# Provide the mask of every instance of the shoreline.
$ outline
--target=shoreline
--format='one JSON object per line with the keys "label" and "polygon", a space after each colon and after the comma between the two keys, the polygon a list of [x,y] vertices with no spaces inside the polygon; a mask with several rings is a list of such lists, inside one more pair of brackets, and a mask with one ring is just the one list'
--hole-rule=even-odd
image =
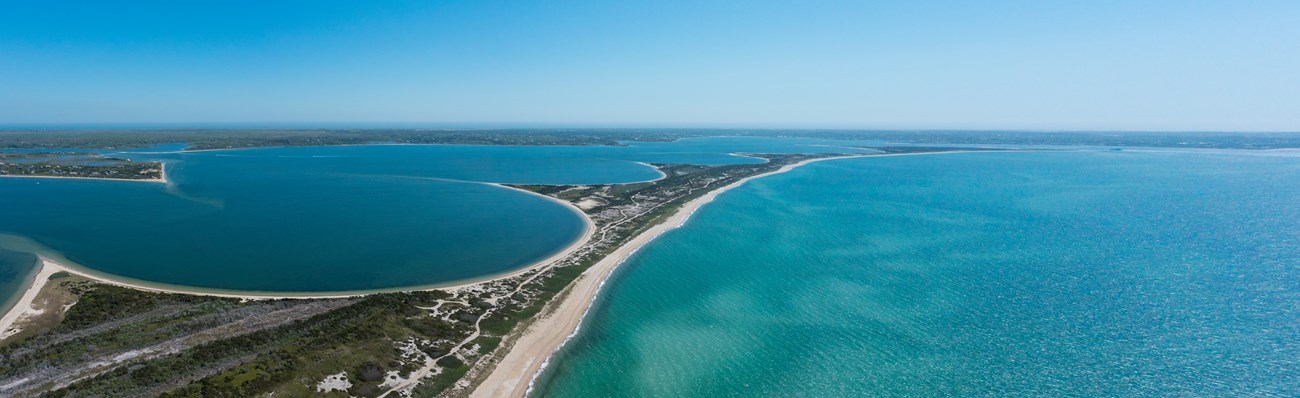
{"label": "shoreline", "polygon": [[[514,396],[525,396],[549,360],[577,331],[610,274],[630,256],[663,233],[681,226],[701,207],[719,195],[754,179],[787,172],[801,166],[818,161],[864,157],[898,156],[974,152],[968,151],[885,154],[859,154],[811,159],[783,166],[776,170],[747,177],[685,203],[664,221],[649,228],[612,252],[583,273],[569,288],[569,294],[557,303],[555,310],[532,323],[485,380],[499,379],[510,368],[514,377],[496,385],[489,394],[505,393]],[[20,244],[29,246],[39,258],[34,278],[0,320],[0,333],[4,333],[16,323],[37,311],[31,308],[35,298],[48,283],[51,276],[62,271],[101,283],[149,292],[183,294],[249,300],[349,298],[374,294],[463,288],[513,277],[549,266],[588,244],[597,232],[593,220],[576,205],[561,199],[497,183],[475,182],[535,195],[560,204],[574,212],[583,220],[585,227],[581,237],[547,257],[510,271],[471,279],[426,285],[351,291],[317,292],[297,292],[245,291],[195,287],[146,281],[100,272],[67,259],[56,253],[41,253],[42,245],[24,238]],[[167,182],[165,171],[162,179],[142,180],[107,179],[117,181]],[[97,179],[74,177],[13,176],[35,178],[66,178]],[[513,358],[523,348],[527,358]],[[481,390],[475,389],[472,395],[479,396]],[[497,391],[505,386],[510,389]]]}
{"label": "shoreline", "polygon": [[553,310],[532,322],[513,344],[506,348],[506,353],[472,391],[469,397],[527,397],[533,390],[537,379],[567,342],[578,334],[585,319],[610,276],[636,252],[665,233],[684,225],[698,209],[711,202],[719,195],[755,179],[785,173],[801,166],[822,161],[855,158],[990,152],[1023,152],[994,150],[990,151],[960,151],[860,154],[811,159],[784,166],[776,170],[748,177],[707,193],[682,205],[668,219],[645,230],[583,272],[576,281],[567,288],[567,292]]}
{"label": "shoreline", "polygon": [[552,356],[572,337],[580,330],[581,324],[608,278],[617,268],[640,249],[664,233],[684,225],[696,211],[704,205],[711,202],[719,195],[755,179],[787,172],[795,168],[818,161],[862,157],[864,155],[850,155],[806,160],[766,173],[750,176],[710,192],[683,205],[664,221],[651,227],[615,250],[588,269],[568,288],[568,292],[551,313],[534,321],[512,346],[478,387],[473,390],[470,397],[524,397],[530,392],[536,379],[549,363]]}
{"label": "shoreline", "polygon": [[20,320],[31,316],[38,315],[44,311],[36,311],[32,306],[40,291],[46,286],[53,275],[67,269],[55,263],[48,264],[43,258],[38,260],[31,284],[13,305],[0,319],[0,342],[12,336],[21,332],[21,328],[10,333],[10,328]]}
{"label": "shoreline", "polygon": [[[148,292],[180,294],[248,300],[303,299],[328,299],[349,298],[375,294],[435,290],[453,290],[513,277],[548,266],[586,245],[594,237],[596,229],[593,221],[576,205],[560,199],[495,183],[482,183],[537,196],[562,205],[579,216],[585,225],[581,236],[572,243],[546,257],[510,271],[464,280],[457,280],[436,284],[351,291],[317,292],[269,292],[230,290],[187,286],[145,281],[127,277],[99,272],[56,255],[49,255],[33,250],[38,256],[36,276],[19,297],[0,319],[0,334],[31,312],[33,301],[54,273],[63,272],[87,278],[100,283]],[[27,246],[37,245],[33,242]]]}
{"label": "shoreline", "polygon": [[166,162],[159,162],[160,166],[160,178],[139,179],[117,178],[91,177],[59,176],[25,175],[16,175],[6,174],[0,175],[0,178],[18,178],[41,179],[55,179],[78,180],[118,181],[133,182],[142,182],[155,183],[170,184],[166,174]]}
{"label": "shoreline", "polygon": [[648,182],[653,182],[657,181],[662,180],[669,176],[658,167],[656,167],[651,164],[646,162],[636,161],[631,162],[642,165],[650,168],[656,171],[660,176],[651,180],[637,182],[623,183],[626,184],[632,184]]}

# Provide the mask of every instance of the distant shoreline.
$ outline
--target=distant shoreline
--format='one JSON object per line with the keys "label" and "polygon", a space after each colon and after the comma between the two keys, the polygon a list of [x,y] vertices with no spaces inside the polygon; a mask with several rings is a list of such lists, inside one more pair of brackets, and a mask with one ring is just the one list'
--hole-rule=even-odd
{"label": "distant shoreline", "polygon": [[38,254],[41,264],[50,264],[70,273],[108,284],[131,288],[144,291],[256,300],[271,299],[325,299],[357,297],[371,294],[440,289],[456,289],[512,277],[524,273],[562,258],[587,243],[595,233],[595,227],[591,219],[574,204],[545,195],[496,183],[479,183],[533,195],[562,205],[579,216],[585,224],[583,234],[575,241],[545,258],[530,263],[520,268],[497,274],[433,284],[374,289],[313,292],[271,291],[242,290],[198,287],[146,281],[102,272],[80,264],[48,254]]}

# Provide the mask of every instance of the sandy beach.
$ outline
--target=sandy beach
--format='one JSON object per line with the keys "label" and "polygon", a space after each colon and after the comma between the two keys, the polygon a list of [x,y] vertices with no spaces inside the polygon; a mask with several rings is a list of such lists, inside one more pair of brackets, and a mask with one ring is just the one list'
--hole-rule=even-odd
{"label": "sandy beach", "polygon": [[10,330],[17,320],[34,315],[39,315],[41,311],[33,308],[33,303],[41,290],[48,282],[51,276],[67,269],[56,263],[40,260],[39,269],[34,277],[31,285],[13,306],[0,320],[0,341],[20,332],[20,330]]}
{"label": "sandy beach", "polygon": [[[783,173],[813,162],[850,158],[952,154],[976,152],[972,151],[947,151],[942,152],[893,153],[889,154],[865,154],[812,159],[785,166],[775,171],[748,177],[713,191],[684,205],[667,220],[650,228],[619,248],[584,272],[570,287],[563,299],[553,310],[531,324],[481,384],[472,392],[471,397],[525,397],[531,389],[534,380],[546,366],[552,355],[576,334],[583,320],[607,279],[617,267],[638,250],[665,232],[681,226],[701,207],[723,193],[744,184],[750,180]],[[1004,152],[1000,151],[977,151],[982,152]]]}
{"label": "sandy beach", "polygon": [[[663,233],[683,225],[695,211],[721,194],[754,179],[786,172],[803,165],[819,161],[848,158],[945,154],[965,151],[852,155],[805,160],[767,173],[751,176],[710,192],[685,204],[666,220],[638,235],[584,272],[569,289],[561,302],[554,304],[554,309],[530,325],[486,379],[472,394],[477,397],[524,396],[531,387],[533,380],[545,366],[549,359],[577,330],[608,276],[631,255]],[[40,290],[45,287],[51,275],[62,271],[104,283],[145,291],[257,300],[268,299],[310,299],[343,298],[390,292],[461,288],[512,277],[550,265],[587,244],[597,232],[594,223],[577,205],[563,200],[529,191],[493,183],[486,184],[538,196],[562,205],[578,214],[586,224],[583,235],[568,246],[550,256],[510,272],[446,284],[348,292],[257,292],[210,289],[162,284],[101,273],[55,256],[40,256],[39,270],[32,283],[0,322],[0,336],[8,336],[10,327],[25,317],[40,314],[32,306]],[[118,180],[167,182],[165,177],[160,180]],[[36,178],[64,178],[60,177],[31,177]]]}
{"label": "sandy beach", "polygon": [[546,365],[552,354],[574,335],[608,277],[614,270],[639,249],[662,234],[685,224],[695,211],[721,194],[754,179],[787,172],[797,167],[814,162],[863,156],[848,156],[813,159],[785,166],[775,171],[748,177],[708,193],[685,204],[666,220],[638,235],[584,272],[570,287],[564,299],[548,314],[532,323],[487,377],[471,395],[471,397],[523,397],[528,393],[536,376]]}

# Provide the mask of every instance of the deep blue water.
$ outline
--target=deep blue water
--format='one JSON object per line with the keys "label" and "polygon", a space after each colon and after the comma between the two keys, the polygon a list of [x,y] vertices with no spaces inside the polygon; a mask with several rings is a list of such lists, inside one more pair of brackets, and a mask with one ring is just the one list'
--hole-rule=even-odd
{"label": "deep blue water", "polygon": [[1300,178],[1300,157],[1202,153],[1142,153],[1126,151],[1078,153],[984,153],[868,158],[822,162],[763,179],[727,193],[699,211],[686,226],[649,245],[617,272],[581,329],[541,379],[535,395],[551,397],[812,396],[1300,396]]}
{"label": "deep blue water", "polygon": [[839,152],[852,150],[822,146],[828,141],[766,138],[713,138],[612,147],[394,145],[270,148],[190,152],[177,152],[183,145],[171,145],[104,154],[142,160],[165,160],[171,185],[143,182],[0,178],[0,233],[26,239],[0,238],[0,246],[58,256],[97,271],[152,282],[217,289],[289,292],[322,292],[395,288],[447,283],[507,272],[545,257],[571,243],[581,235],[584,223],[573,211],[538,196],[488,185],[480,182],[569,184],[620,183],[659,179],[657,170],[636,162],[716,164],[754,163],[761,160],[729,154],[733,152]]}

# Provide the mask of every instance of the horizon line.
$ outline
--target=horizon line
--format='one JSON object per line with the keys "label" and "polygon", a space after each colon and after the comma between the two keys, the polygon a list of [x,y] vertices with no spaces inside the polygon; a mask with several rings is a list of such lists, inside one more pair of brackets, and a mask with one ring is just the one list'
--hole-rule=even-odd
{"label": "horizon line", "polygon": [[1300,130],[1175,129],[1107,129],[951,127],[846,127],[742,126],[676,125],[670,126],[647,124],[640,125],[632,124],[525,123],[427,122],[106,122],[74,122],[70,123],[0,123],[0,132],[119,131],[139,130],[158,131],[189,130],[356,130],[360,129],[393,130],[438,130],[461,131],[520,130],[671,130],[798,131],[887,132],[1004,132],[1027,133],[1158,133],[1181,134],[1300,134]]}

